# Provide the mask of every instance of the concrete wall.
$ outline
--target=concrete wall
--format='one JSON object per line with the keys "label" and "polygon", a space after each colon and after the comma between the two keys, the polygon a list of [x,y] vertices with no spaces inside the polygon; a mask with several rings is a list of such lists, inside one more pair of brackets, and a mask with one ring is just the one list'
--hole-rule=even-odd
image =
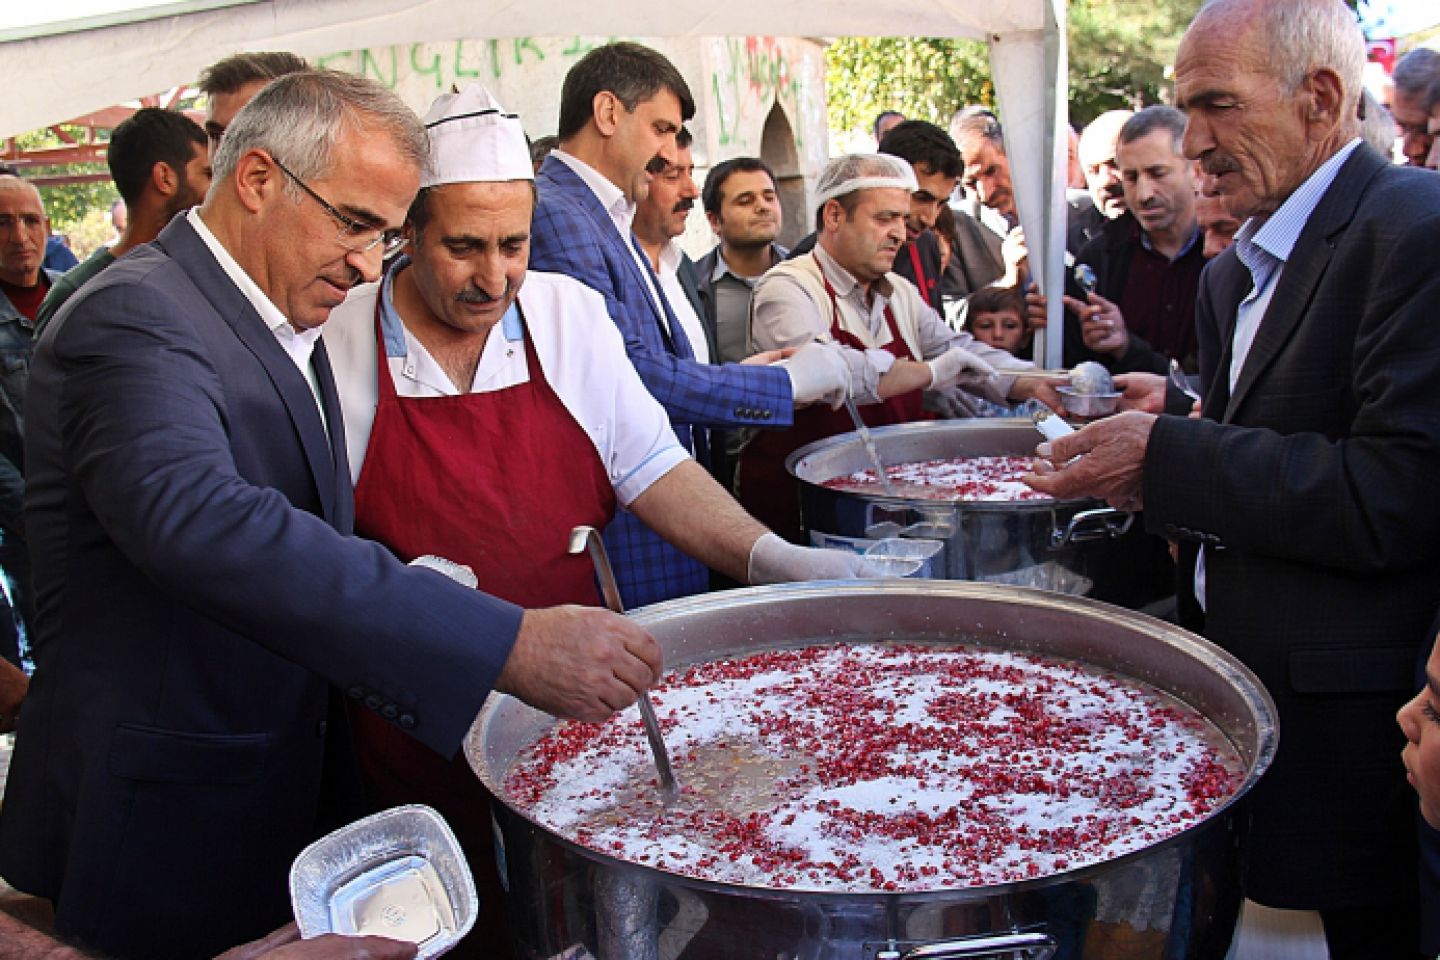
{"label": "concrete wall", "polygon": [[[809,232],[808,197],[827,155],[823,43],[807,39],[759,37],[658,38],[630,38],[663,52],[685,76],[697,101],[697,116],[689,125],[695,140],[696,181],[703,185],[704,174],[719,160],[742,155],[761,155],[777,170],[785,209],[786,229],[781,241],[792,241]],[[439,94],[475,81],[484,82],[506,109],[519,115],[532,139],[555,133],[563,76],[578,58],[609,38],[583,37],[525,37],[422,43],[336,52],[316,60],[321,65],[363,74],[386,84],[421,114]],[[697,202],[685,236],[685,247],[697,257],[716,243]]]}

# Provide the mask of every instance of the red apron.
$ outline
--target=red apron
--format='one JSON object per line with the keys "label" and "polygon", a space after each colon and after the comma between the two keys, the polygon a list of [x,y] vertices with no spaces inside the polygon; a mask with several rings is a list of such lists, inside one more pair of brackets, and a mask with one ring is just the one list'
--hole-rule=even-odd
{"label": "red apron", "polygon": [[[736,478],[737,497],[746,510],[776,533],[794,543],[804,543],[801,525],[798,482],[785,468],[786,458],[797,449],[815,441],[855,430],[847,410],[832,410],[827,404],[817,404],[795,411],[793,426],[783,431],[759,431],[746,445],[740,455]],[[923,389],[917,389],[877,403],[858,406],[862,419],[870,428],[930,419],[930,415],[923,409]],[[842,345],[861,350],[867,349],[857,337],[842,329],[836,293],[821,268],[821,276],[832,307],[831,336]],[[892,340],[882,348],[899,359],[915,360],[901,334],[888,302],[884,313]]]}
{"label": "red apron", "polygon": [[[596,605],[599,600],[589,555],[568,555],[568,531],[581,524],[603,529],[614,516],[616,503],[609,477],[591,440],[567,410],[545,378],[527,329],[524,342],[529,381],[494,392],[423,398],[399,398],[390,373],[377,304],[378,404],[362,470],[355,491],[356,533],[387,545],[404,562],[431,553],[472,567],[483,591],[529,609],[568,603]],[[377,809],[417,801],[438,809],[460,839],[480,891],[482,911],[474,930],[451,956],[500,957],[509,955],[509,940],[494,858],[488,795],[461,755],[447,760],[370,711],[352,703],[351,716],[364,780]]]}

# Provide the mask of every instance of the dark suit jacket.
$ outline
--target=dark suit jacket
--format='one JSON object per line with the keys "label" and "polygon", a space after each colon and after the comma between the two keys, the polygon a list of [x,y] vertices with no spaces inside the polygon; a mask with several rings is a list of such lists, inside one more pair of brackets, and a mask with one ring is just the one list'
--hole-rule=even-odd
{"label": "dark suit jacket", "polygon": [[1233,395],[1227,381],[1236,308],[1252,284],[1232,249],[1211,262],[1203,277],[1197,312],[1203,382],[1208,383],[1203,419],[1159,418],[1144,460],[1144,517],[1154,533],[1207,544],[1207,636],[1240,657],[1265,683],[1280,710],[1280,753],[1247,804],[1246,894],[1271,906],[1319,909],[1414,898],[1413,797],[1405,782],[1395,711],[1413,694],[1413,668],[1440,594],[1440,498],[1435,495],[1440,469],[1440,332],[1436,314],[1440,284],[1432,253],[1440,247],[1440,177],[1392,166],[1363,144],[1348,160],[1309,220],[1280,278]]}
{"label": "dark suit jacket", "polygon": [[[562,161],[553,155],[546,158],[537,179],[539,198],[532,225],[530,268],[571,275],[604,296],[609,314],[622,332],[627,353],[645,385],[666,410],[679,440],[706,464],[705,431],[694,431],[692,447],[692,426],[789,426],[793,419],[793,397],[788,376],[783,369],[757,366],[699,364],[662,294],[657,304],[641,269],[592,189]],[[705,591],[709,577],[704,567],[663,540],[628,511],[621,510],[604,533],[626,606],[637,606]]]}
{"label": "dark suit jacket", "polygon": [[111,955],[129,958],[204,958],[274,929],[289,917],[287,875],[292,858],[319,834],[330,687],[376,710],[445,756],[455,753],[512,646],[521,611],[428,571],[401,565],[383,546],[351,537],[353,509],[339,403],[321,344],[313,360],[328,418],[329,436],[305,378],[182,216],[149,245],[118,261],[71,299],[38,341],[29,395],[27,520],[37,588],[36,673],[26,702],[0,823],[0,873],[18,888],[56,901],[58,929]]}

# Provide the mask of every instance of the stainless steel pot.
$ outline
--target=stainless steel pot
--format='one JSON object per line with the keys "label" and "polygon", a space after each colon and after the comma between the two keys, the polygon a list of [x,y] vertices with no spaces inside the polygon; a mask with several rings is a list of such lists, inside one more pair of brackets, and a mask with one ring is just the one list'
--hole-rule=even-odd
{"label": "stainless steel pot", "polygon": [[[632,613],[660,642],[669,667],[778,647],[861,641],[975,642],[1086,662],[1152,684],[1189,703],[1211,719],[1236,747],[1246,768],[1244,784],[1225,805],[1191,828],[1160,843],[1099,865],[1019,883],[924,893],[833,894],[708,882],[622,861],[566,841],[507,804],[502,779],[516,756],[555,721],[507,695],[492,695],[466,742],[466,758],[499,802],[493,806],[498,859],[509,897],[510,920],[522,957],[612,960],[863,960],[1015,956],[1107,957],[1101,941],[1124,942],[1128,959],[1222,956],[1239,898],[1227,811],[1260,776],[1274,756],[1277,740],[1274,704],[1254,676],[1237,660],[1198,637],[1154,619],[1082,598],[997,585],[898,579],[881,583],[801,584],[730,591],[656,605]],[[1010,941],[1004,948],[976,945],[997,938]]]}
{"label": "stainless steel pot", "polygon": [[[800,482],[802,522],[813,543],[868,542],[884,537],[909,537],[943,542],[943,560],[936,568],[944,578],[996,582],[1045,588],[1137,608],[1174,591],[1162,542],[1132,525],[1133,515],[1114,510],[1097,500],[978,502],[946,502],[836,490],[822,485],[825,481],[872,467],[857,434],[851,432],[809,444],[787,458],[787,468]],[[1018,418],[922,422],[875,429],[870,433],[883,462],[890,464],[970,456],[1032,456],[1042,437],[1027,419]]]}

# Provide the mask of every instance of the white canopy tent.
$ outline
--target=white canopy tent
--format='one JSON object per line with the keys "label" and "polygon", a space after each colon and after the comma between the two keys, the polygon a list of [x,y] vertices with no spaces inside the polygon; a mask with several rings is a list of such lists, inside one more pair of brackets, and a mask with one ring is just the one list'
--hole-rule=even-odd
{"label": "white canopy tent", "polygon": [[[461,38],[572,35],[729,36],[954,36],[988,41],[1016,194],[1037,280],[1050,297],[1050,330],[1059,330],[1064,246],[1067,88],[1063,0],[741,0],[641,5],[630,1],[587,3],[574,0],[198,0],[79,21],[54,23],[0,33],[0,60],[15,92],[0,111],[0,136],[10,136],[193,80],[211,62],[238,51],[283,49],[312,57],[360,47]],[[1061,337],[1049,337],[1044,349],[1044,366],[1061,366]]]}

